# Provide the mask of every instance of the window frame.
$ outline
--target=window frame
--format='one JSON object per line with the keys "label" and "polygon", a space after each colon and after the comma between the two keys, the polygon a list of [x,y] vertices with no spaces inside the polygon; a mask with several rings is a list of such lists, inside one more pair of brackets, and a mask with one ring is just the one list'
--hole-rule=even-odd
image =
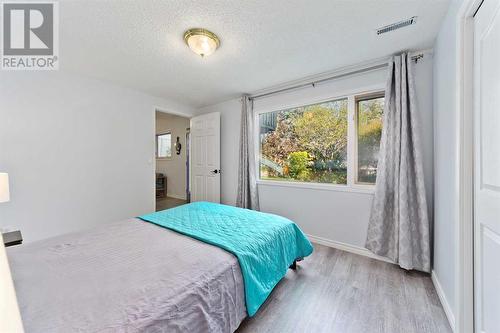
{"label": "window frame", "polygon": [[[159,160],[169,160],[173,158],[172,149],[172,131],[169,130],[164,132],[156,134],[155,137],[156,139],[155,144],[156,148],[155,151],[156,159]],[[160,136],[164,136],[162,135],[170,135],[170,156],[163,157],[159,157],[159,147],[158,140]]]}
{"label": "window frame", "polygon": [[[385,95],[385,88],[381,85],[374,86],[362,89],[354,89],[349,91],[307,99],[301,99],[296,103],[283,104],[272,107],[254,108],[254,131],[255,169],[257,182],[258,186],[285,187],[309,189],[332,191],[373,194],[375,189],[374,183],[356,183],[357,163],[357,121],[356,98],[372,95]],[[289,109],[318,104],[341,99],[347,99],[348,108],[347,119],[348,123],[347,136],[347,184],[336,184],[305,182],[280,180],[280,181],[260,179],[260,143],[259,136],[260,132],[259,117],[261,114],[286,110]]]}

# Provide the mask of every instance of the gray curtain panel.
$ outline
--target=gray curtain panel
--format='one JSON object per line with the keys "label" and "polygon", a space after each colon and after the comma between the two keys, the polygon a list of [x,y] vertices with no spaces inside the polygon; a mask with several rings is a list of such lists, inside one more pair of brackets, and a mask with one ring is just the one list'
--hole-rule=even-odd
{"label": "gray curtain panel", "polygon": [[259,210],[259,206],[258,191],[256,181],[255,154],[253,135],[254,135],[254,125],[253,102],[248,96],[244,95],[241,100],[242,104],[241,115],[241,122],[240,145],[239,156],[238,185],[236,206],[255,210]]}
{"label": "gray curtain panel", "polygon": [[389,258],[403,268],[408,270],[414,269],[430,273],[430,228],[424,181],[418,112],[416,106],[411,60],[407,53],[393,57],[389,63],[389,75],[386,88],[384,116],[375,192],[367,234],[366,247],[375,254]]}

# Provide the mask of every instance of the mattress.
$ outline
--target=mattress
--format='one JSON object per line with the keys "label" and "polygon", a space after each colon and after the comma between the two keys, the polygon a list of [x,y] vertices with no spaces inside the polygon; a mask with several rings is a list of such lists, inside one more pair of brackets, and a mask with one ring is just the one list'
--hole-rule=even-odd
{"label": "mattress", "polygon": [[91,230],[57,237],[7,249],[12,273],[24,326],[25,332],[234,332],[246,315],[244,286],[238,261],[235,256],[219,248],[155,225],[135,219],[130,219]]}
{"label": "mattress", "polygon": [[138,217],[144,220],[164,227],[217,246],[228,251],[237,257],[245,285],[245,295],[247,312],[249,316],[254,316],[277,284],[285,275],[290,265],[298,258],[303,258],[310,255],[313,250],[312,244],[294,222],[282,216],[210,202],[195,202],[166,210],[148,214]]}

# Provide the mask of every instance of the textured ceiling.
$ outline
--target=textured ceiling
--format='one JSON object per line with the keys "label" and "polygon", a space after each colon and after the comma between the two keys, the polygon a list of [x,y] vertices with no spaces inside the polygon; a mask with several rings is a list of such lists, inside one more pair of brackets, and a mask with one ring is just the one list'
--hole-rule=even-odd
{"label": "textured ceiling", "polygon": [[[448,6],[448,0],[361,0],[339,1],[334,0],[300,1],[289,0],[205,1],[178,0],[174,1],[129,0],[85,1],[61,0],[60,5],[60,69],[109,81],[181,103],[194,108],[212,104],[232,98],[244,92],[251,92],[292,80],[385,56],[400,50],[414,50],[431,48]],[[216,33],[221,37],[221,48],[212,56],[202,59],[187,48],[182,39],[183,31],[193,27],[204,27]],[[382,36],[377,36],[374,29],[412,16],[418,16],[417,24]]]}

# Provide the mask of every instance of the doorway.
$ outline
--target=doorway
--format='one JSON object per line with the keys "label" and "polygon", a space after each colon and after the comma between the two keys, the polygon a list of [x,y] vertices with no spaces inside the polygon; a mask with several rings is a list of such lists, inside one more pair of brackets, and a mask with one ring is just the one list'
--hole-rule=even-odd
{"label": "doorway", "polygon": [[156,110],[155,115],[155,170],[156,176],[155,181],[156,203],[156,212],[185,204],[189,201],[188,178],[189,180],[189,157],[188,153],[189,147],[189,130],[190,118],[168,113]]}

